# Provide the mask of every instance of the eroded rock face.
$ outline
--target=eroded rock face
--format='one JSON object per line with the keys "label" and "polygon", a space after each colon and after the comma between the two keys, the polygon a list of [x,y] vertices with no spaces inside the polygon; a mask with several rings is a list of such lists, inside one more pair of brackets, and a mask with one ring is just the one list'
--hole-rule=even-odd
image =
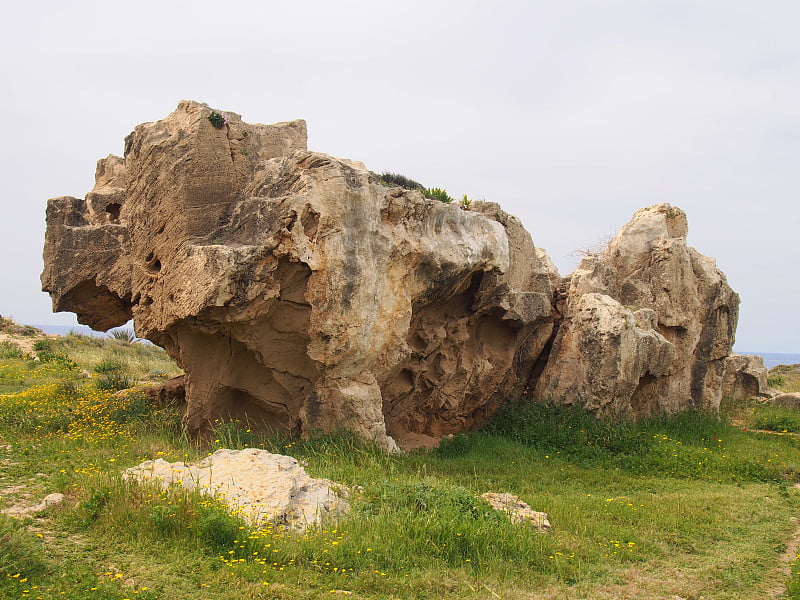
{"label": "eroded rock face", "polygon": [[534,246],[518,220],[490,204],[479,204],[471,211],[423,198],[420,192],[382,186],[362,164],[307,151],[304,121],[252,126],[230,112],[219,130],[209,120],[210,108],[194,102],[183,102],[164,120],[138,126],[126,140],[125,158],[109,157],[98,162],[95,188],[85,199],[55,198],[48,205],[43,288],[52,294],[54,309],[75,311],[80,322],[104,330],[135,318],[136,333],[164,347],[186,372],[187,424],[200,432],[216,418],[240,418],[268,429],[302,433],[347,429],[393,450],[396,438],[434,437],[463,430],[482,422],[511,391],[527,384],[529,372],[552,333],[554,267]]}
{"label": "eroded rock face", "polygon": [[580,404],[600,415],[617,417],[644,416],[660,411],[673,412],[690,407],[717,410],[722,396],[726,359],[731,352],[738,315],[739,299],[713,261],[686,245],[687,221],[684,212],[667,204],[660,204],[639,210],[602,253],[584,258],[565,284],[564,316],[546,366],[535,387],[535,397]]}

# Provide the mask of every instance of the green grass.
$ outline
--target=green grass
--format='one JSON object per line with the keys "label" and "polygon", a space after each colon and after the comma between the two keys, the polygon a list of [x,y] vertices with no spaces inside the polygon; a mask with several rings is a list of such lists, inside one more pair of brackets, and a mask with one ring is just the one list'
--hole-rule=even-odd
{"label": "green grass", "polygon": [[800,392],[800,366],[796,365],[778,365],[769,371],[768,382],[770,386],[781,392]]}
{"label": "green grass", "polygon": [[[150,405],[142,394],[98,389],[92,374],[126,369],[138,379],[154,370],[177,370],[153,347],[66,336],[39,350],[63,358],[37,362],[19,357],[0,361],[0,489],[18,489],[0,496],[0,509],[29,495],[32,502],[55,490],[66,495],[65,503],[34,519],[0,521],[0,598],[178,598],[215,599],[336,597],[331,590],[348,591],[353,598],[700,598],[711,600],[760,598],[785,581],[778,559],[797,529],[790,519],[800,508],[800,493],[792,486],[800,480],[800,446],[794,435],[752,432],[762,415],[758,406],[739,407],[737,426],[703,413],[688,413],[641,423],[604,424],[576,411],[552,405],[510,406],[484,430],[445,441],[437,450],[389,456],[347,434],[304,441],[262,436],[239,422],[217,422],[210,446],[197,446],[183,434],[176,409]],[[208,498],[178,489],[163,490],[122,481],[120,471],[147,459],[196,460],[221,447],[259,447],[303,460],[312,476],[329,478],[349,487],[352,510],[346,517],[300,535],[275,525],[252,529]],[[547,512],[554,529],[549,534],[512,524],[475,497],[487,491],[513,493],[537,510]],[[788,576],[787,598],[800,598],[800,574]]]}
{"label": "green grass", "polygon": [[19,359],[24,358],[24,354],[20,347],[16,344],[10,341],[5,340],[0,342],[0,359]]}

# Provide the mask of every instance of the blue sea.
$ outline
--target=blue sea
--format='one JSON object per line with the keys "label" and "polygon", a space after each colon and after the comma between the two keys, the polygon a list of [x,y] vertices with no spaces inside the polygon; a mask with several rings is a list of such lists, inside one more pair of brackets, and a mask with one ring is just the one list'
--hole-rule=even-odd
{"label": "blue sea", "polygon": [[749,354],[761,356],[763,358],[765,367],[769,369],[779,365],[789,365],[800,364],[800,354],[780,353],[776,353],[754,352],[735,350],[737,354],[747,355]]}
{"label": "blue sea", "polygon": [[91,335],[101,337],[107,336],[107,334],[93,330],[87,326],[78,324],[69,326],[53,325],[33,324],[32,326],[41,329],[46,333],[50,335],[57,335],[64,336],[72,333],[76,333],[84,335]]}

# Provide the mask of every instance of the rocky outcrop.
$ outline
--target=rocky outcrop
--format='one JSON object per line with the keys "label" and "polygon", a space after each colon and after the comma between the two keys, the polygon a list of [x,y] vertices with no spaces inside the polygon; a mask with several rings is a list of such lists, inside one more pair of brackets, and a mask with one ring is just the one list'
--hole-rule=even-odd
{"label": "rocky outcrop", "polygon": [[264,450],[250,448],[242,450],[221,449],[196,463],[189,464],[180,462],[170,463],[162,459],[146,461],[123,472],[123,478],[139,482],[154,481],[164,488],[175,486],[185,490],[196,490],[214,497],[225,503],[232,511],[253,525],[276,524],[300,530],[319,524],[326,518],[334,518],[349,511],[349,504],[341,497],[344,493],[343,488],[327,480],[311,478],[297,460],[288,456],[272,454]]}
{"label": "rocky outcrop", "polygon": [[157,396],[185,388],[186,422],[192,432],[203,433],[215,419],[242,419],[254,427],[296,434],[349,430],[386,448],[432,446],[441,437],[481,425],[509,395],[581,405],[600,417],[623,418],[694,407],[716,410],[723,395],[764,394],[765,382],[752,360],[731,355],[739,301],[714,262],[686,245],[687,221],[683,211],[664,203],[638,211],[603,252],[586,256],[574,273],[563,279],[518,220],[491,203],[475,202],[466,208],[424,198],[420,191],[386,186],[362,164],[306,150],[306,123],[249,124],[233,113],[216,113],[203,104],[183,102],[163,121],[139,125],[126,139],[124,158],[110,156],[98,162],[95,187],[84,200],[64,196],[48,202],[43,288],[52,295],[54,310],[75,311],[80,322],[105,330],[134,318],[137,334],[163,346],[187,374],[174,390],[154,390]]}
{"label": "rocky outcrop", "polygon": [[723,397],[733,400],[764,399],[774,396],[778,393],[770,388],[768,382],[768,372],[764,364],[762,357],[754,355],[743,355],[733,354],[725,358],[721,393]]}
{"label": "rocky outcrop", "polygon": [[586,256],[566,282],[562,323],[555,338],[547,364],[535,385],[535,397],[582,405],[599,415],[612,417],[643,416],[663,411],[672,412],[689,407],[717,409],[721,400],[727,358],[731,352],[738,315],[738,298],[713,260],[686,245],[687,219],[683,211],[667,204],[660,204],[639,210],[600,254]]}
{"label": "rocky outcrop", "polygon": [[126,139],[124,159],[112,156],[98,162],[95,189],[84,199],[60,197],[48,202],[43,288],[52,294],[54,310],[73,310],[81,322],[102,330],[135,319],[136,333],[164,347],[186,372],[187,424],[198,433],[216,418],[239,418],[267,429],[301,433],[346,429],[393,449],[397,437],[433,438],[480,424],[512,390],[523,387],[553,328],[552,282],[559,278],[550,262],[536,250],[519,221],[491,204],[478,204],[470,211],[424,198],[419,191],[384,187],[362,164],[307,151],[304,121],[254,126],[227,112],[217,128],[206,105],[184,101],[163,121],[140,125]]}

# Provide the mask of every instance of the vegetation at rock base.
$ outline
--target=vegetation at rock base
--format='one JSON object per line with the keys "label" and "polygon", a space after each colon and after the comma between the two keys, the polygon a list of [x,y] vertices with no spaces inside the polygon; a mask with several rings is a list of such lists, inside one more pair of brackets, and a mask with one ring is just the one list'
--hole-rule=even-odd
{"label": "vegetation at rock base", "polygon": [[[723,406],[723,420],[696,412],[610,427],[572,409],[551,405],[508,406],[482,431],[446,439],[437,450],[392,456],[344,434],[303,441],[261,436],[244,422],[218,422],[207,446],[197,446],[183,434],[177,407],[152,405],[134,388],[115,393],[95,383],[102,373],[123,369],[132,382],[178,371],[158,347],[69,335],[35,344],[38,360],[24,354],[0,358],[0,509],[19,503],[34,504],[49,492],[64,492],[66,502],[37,516],[15,519],[0,515],[0,598],[146,599],[177,598],[327,598],[345,595],[355,598],[674,598],[738,599],[764,598],[786,584],[785,598],[800,598],[800,566],[780,558],[797,532],[796,516],[800,507],[800,441],[789,430],[753,431],[759,423],[788,423],[797,413],[743,402]],[[258,447],[298,457],[314,477],[326,477],[351,487],[352,513],[338,522],[299,535],[276,524],[252,528],[216,501],[179,488],[162,489],[123,481],[119,472],[146,459],[195,460],[220,447]],[[549,516],[554,529],[547,534],[512,524],[475,497],[485,491],[508,491]]]}

